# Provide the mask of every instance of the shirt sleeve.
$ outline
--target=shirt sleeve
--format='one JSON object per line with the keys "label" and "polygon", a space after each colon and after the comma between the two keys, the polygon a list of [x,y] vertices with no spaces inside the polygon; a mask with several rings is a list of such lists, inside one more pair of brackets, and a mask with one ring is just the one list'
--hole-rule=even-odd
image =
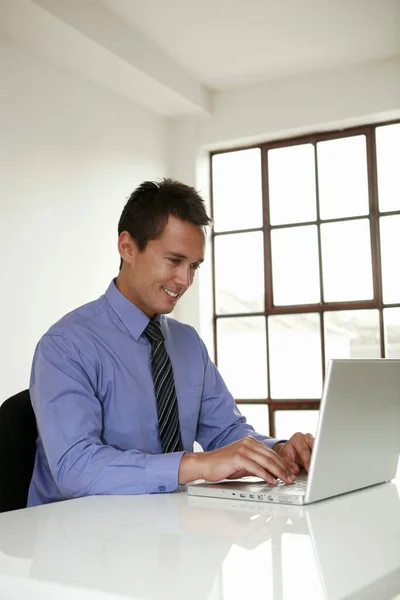
{"label": "shirt sleeve", "polygon": [[51,473],[62,495],[66,498],[100,494],[137,494],[174,491],[178,486],[178,471],[183,452],[156,455],[146,454],[134,449],[123,451],[105,444],[102,440],[103,406],[95,394],[98,374],[95,359],[85,354],[71,341],[62,335],[46,334],[37,346],[33,362],[30,389],[32,404],[35,412],[39,434]]}
{"label": "shirt sleeve", "polygon": [[203,393],[197,432],[197,440],[205,450],[213,450],[227,445],[248,436],[252,436],[271,448],[277,443],[286,441],[258,434],[251,425],[246,422],[246,418],[239,411],[234,400],[217,368],[210,359],[206,347],[199,337],[204,364],[204,380]]}

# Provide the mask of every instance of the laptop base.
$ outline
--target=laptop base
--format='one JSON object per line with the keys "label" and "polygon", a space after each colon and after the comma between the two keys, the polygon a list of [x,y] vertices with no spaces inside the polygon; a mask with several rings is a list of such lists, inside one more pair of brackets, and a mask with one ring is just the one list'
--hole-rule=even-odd
{"label": "laptop base", "polygon": [[294,484],[290,485],[280,482],[276,487],[266,483],[260,479],[251,477],[238,480],[226,480],[216,483],[205,482],[190,484],[186,487],[189,495],[194,495],[208,497],[242,500],[258,501],[258,502],[300,505],[304,505],[307,478],[307,474],[302,472],[297,478]]}

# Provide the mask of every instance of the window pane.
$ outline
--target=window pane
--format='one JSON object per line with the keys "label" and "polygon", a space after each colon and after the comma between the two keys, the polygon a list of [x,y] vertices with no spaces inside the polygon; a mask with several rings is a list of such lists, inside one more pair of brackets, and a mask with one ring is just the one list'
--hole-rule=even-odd
{"label": "window pane", "polygon": [[387,309],[384,309],[383,313],[384,319],[385,353],[387,358],[400,358],[400,308],[391,308]]}
{"label": "window pane", "polygon": [[213,210],[215,231],[224,231],[262,227],[263,221],[262,217],[261,172],[261,165],[260,148],[252,149],[214,155],[212,159],[213,195]]}
{"label": "window pane", "polygon": [[320,333],[320,320],[317,314],[312,313],[308,314],[302,314],[270,316],[268,320],[269,338],[271,390],[271,398],[278,399],[293,399],[310,398],[320,399],[322,390],[321,344]]}
{"label": "window pane", "polygon": [[309,144],[300,145],[269,150],[268,155],[268,171],[270,214],[270,221],[272,225],[316,220],[315,160],[313,145]]}
{"label": "window pane", "polygon": [[344,311],[325,312],[324,317],[325,347],[325,354],[326,362],[332,358],[379,358],[381,355],[380,344],[379,321],[379,310],[350,310]]}
{"label": "window pane", "polygon": [[317,143],[318,177],[320,212],[321,219],[328,219],[369,214],[366,146],[365,135],[349,137]]}
{"label": "window pane", "polygon": [[253,426],[256,432],[265,435],[269,436],[269,417],[268,406],[264,404],[239,404],[238,408],[244,417],[245,416],[248,423]]}
{"label": "window pane", "polygon": [[378,181],[379,207],[380,211],[389,211],[400,210],[400,171],[399,167],[400,147],[400,123],[376,128],[377,169],[378,173]]}
{"label": "window pane", "polygon": [[268,397],[267,377],[266,342],[265,317],[246,317],[244,318],[225,318],[217,320],[217,345],[218,367],[232,395],[237,399],[255,399]]}
{"label": "window pane", "polygon": [[257,312],[264,310],[264,275],[263,242],[262,231],[252,233],[224,235],[215,237],[215,263],[216,285],[216,310],[218,314]]}
{"label": "window pane", "polygon": [[275,420],[275,437],[281,439],[288,439],[295,433],[299,431],[303,433],[310,433],[315,436],[317,428],[319,414],[319,410],[277,410],[274,412]]}
{"label": "window pane", "polygon": [[327,302],[373,299],[372,267],[369,219],[358,220],[336,223],[321,224],[322,257],[323,271],[324,299]]}
{"label": "window pane", "polygon": [[400,216],[395,216],[381,217],[380,222],[381,250],[382,270],[382,276],[383,298],[384,303],[396,303],[400,302],[400,285],[399,268],[400,246]]}
{"label": "window pane", "polygon": [[316,303],[320,301],[320,285],[318,255],[318,234],[316,225],[272,230],[271,234],[273,289],[274,305],[286,305]]}

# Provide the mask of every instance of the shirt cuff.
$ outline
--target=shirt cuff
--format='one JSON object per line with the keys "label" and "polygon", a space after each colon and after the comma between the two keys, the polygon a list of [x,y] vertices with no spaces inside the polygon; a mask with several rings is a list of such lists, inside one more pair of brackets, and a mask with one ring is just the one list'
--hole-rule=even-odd
{"label": "shirt cuff", "polygon": [[270,438],[265,438],[265,440],[263,440],[263,443],[271,449],[273,449],[274,446],[279,443],[285,443],[289,440]]}
{"label": "shirt cuff", "polygon": [[178,474],[181,460],[184,452],[176,452],[171,453],[152,455],[148,455],[146,467],[145,488],[147,494],[154,493],[158,493],[171,492],[177,489],[178,485]]}

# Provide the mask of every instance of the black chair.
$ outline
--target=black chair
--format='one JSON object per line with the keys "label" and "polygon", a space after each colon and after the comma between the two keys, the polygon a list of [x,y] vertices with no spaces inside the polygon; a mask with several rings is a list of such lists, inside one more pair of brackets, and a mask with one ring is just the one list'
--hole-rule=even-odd
{"label": "black chair", "polygon": [[36,421],[29,394],[29,390],[25,390],[6,400],[0,407],[0,513],[26,507],[29,487],[33,471],[36,449],[37,430]]}

